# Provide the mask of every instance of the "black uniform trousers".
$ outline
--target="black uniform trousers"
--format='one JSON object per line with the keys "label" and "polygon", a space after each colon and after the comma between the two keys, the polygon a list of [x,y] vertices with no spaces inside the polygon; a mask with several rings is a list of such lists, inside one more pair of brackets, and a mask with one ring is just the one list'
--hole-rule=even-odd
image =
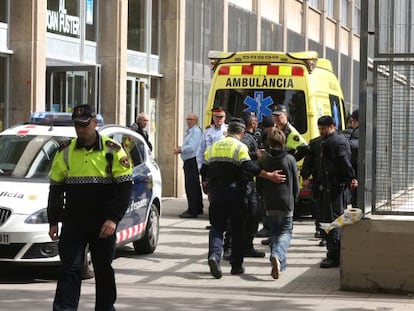
{"label": "black uniform trousers", "polygon": [[253,241],[258,229],[259,220],[258,199],[256,188],[256,183],[253,181],[249,181],[247,184],[245,196],[246,213],[245,220],[245,238],[244,249],[247,251],[253,248]]}
{"label": "black uniform trousers", "polygon": [[[347,204],[347,194],[345,188],[341,188],[330,191],[323,190],[320,194],[320,221],[325,223],[329,223],[333,221],[341,215],[342,215]],[[340,259],[340,245],[342,229],[340,228],[335,228],[330,230],[328,234],[323,230],[323,237],[325,237],[327,242],[327,258],[331,259],[339,263]]]}
{"label": "black uniform trousers", "polygon": [[184,161],[183,169],[184,169],[185,184],[185,188],[188,204],[188,208],[189,212],[195,215],[201,214],[203,210],[203,206],[202,197],[201,187],[199,177],[199,173],[197,165],[196,157],[194,157]]}
{"label": "black uniform trousers", "polygon": [[231,256],[230,262],[233,267],[238,267],[242,265],[243,261],[244,227],[244,211],[245,207],[244,198],[244,187],[243,187],[234,183],[225,186],[215,187],[210,190],[209,196],[210,200],[209,213],[209,217],[211,225],[209,236],[209,250],[208,257],[213,256],[220,262],[223,248],[223,234],[227,227],[227,222],[229,218],[232,231]]}
{"label": "black uniform trousers", "polygon": [[59,240],[59,252],[62,264],[62,274],[58,280],[56,292],[53,307],[53,311],[73,311],[78,309],[78,304],[80,296],[81,282],[81,273],[84,266],[85,247],[89,244],[95,275],[95,284],[96,292],[95,311],[111,311],[115,310],[114,305],[116,298],[116,288],[114,272],[111,264],[114,257],[116,236],[113,235],[105,239],[99,238],[99,233],[103,222],[99,222],[93,221],[80,223],[64,222]]}

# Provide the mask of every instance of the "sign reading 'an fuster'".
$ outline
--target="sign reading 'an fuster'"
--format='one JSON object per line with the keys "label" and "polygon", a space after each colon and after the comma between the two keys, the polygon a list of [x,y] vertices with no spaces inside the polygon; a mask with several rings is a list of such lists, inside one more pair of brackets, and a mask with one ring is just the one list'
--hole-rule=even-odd
{"label": "sign reading 'an fuster'", "polygon": [[47,10],[47,30],[62,34],[67,35],[78,37],[80,36],[80,19],[78,16],[68,15],[66,7],[65,0],[59,0],[59,11]]}

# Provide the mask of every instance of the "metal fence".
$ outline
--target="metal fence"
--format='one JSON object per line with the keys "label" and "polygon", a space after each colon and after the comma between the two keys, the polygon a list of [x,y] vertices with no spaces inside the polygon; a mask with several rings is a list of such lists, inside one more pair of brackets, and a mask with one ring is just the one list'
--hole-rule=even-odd
{"label": "metal fence", "polygon": [[373,68],[374,76],[374,102],[373,109],[374,123],[373,142],[374,168],[373,183],[374,187],[373,198],[373,213],[380,214],[414,214],[414,107],[413,103],[414,89],[414,62],[395,61],[389,62],[376,61]]}
{"label": "metal fence", "polygon": [[364,194],[364,206],[370,208],[373,214],[402,215],[414,215],[414,43],[414,2],[410,0],[369,0],[361,4],[361,15],[369,18],[361,20],[361,67],[366,64],[362,62],[365,57],[373,60],[369,69],[361,68],[361,89],[360,98],[363,103],[364,123],[362,134],[361,155],[359,159],[365,161],[360,192],[358,194]]}

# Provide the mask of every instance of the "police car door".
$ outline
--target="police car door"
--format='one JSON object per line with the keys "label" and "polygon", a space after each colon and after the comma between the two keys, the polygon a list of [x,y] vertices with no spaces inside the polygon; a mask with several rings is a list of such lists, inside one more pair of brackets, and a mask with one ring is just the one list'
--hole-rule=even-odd
{"label": "police car door", "polygon": [[127,210],[124,217],[118,225],[117,236],[117,243],[123,243],[138,239],[145,232],[146,219],[152,196],[152,186],[151,173],[146,163],[147,159],[147,153],[145,147],[145,142],[139,137],[126,133],[114,134],[109,136],[122,145],[129,157],[129,159],[133,166],[133,188],[130,205]]}

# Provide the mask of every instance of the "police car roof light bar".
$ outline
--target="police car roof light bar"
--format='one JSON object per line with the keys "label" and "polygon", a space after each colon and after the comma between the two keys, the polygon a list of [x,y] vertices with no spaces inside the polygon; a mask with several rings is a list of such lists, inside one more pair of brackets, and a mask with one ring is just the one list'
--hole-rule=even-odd
{"label": "police car roof light bar", "polygon": [[[73,126],[72,117],[72,113],[66,112],[33,112],[30,117],[30,124],[44,125],[61,126]],[[97,113],[96,118],[98,122],[98,126],[102,126],[104,123],[103,117]]]}

